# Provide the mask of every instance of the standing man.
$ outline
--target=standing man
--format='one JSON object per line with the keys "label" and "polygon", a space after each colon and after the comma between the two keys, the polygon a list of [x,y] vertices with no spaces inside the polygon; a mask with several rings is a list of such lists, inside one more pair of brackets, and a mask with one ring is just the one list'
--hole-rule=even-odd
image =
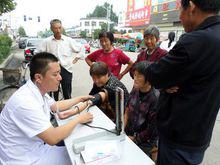
{"label": "standing man", "polygon": [[[71,87],[72,81],[72,63],[75,63],[79,57],[74,58],[73,60],[73,52],[78,53],[78,52],[82,53],[86,53],[82,51],[85,49],[81,49],[81,52],[80,51],[79,47],[77,47],[73,40],[70,38],[64,35],[62,35],[62,31],[63,29],[61,21],[57,19],[53,19],[50,23],[50,27],[54,35],[47,38],[42,44],[40,49],[44,52],[49,52],[55,55],[59,60],[61,67],[61,73],[62,79],[61,83],[63,94],[64,99],[68,99],[71,98],[72,86]],[[58,100],[58,91],[54,92],[54,96],[55,100]],[[76,55],[80,57],[80,54]]]}
{"label": "standing man", "polygon": [[[59,164],[66,165],[71,164],[67,151],[65,146],[53,146],[70,135],[77,124],[84,123],[92,121],[93,117],[89,112],[78,114],[84,109],[87,107],[87,102],[81,103],[91,98],[88,96],[81,97],[55,102],[47,93],[52,91],[56,91],[62,78],[60,74],[60,65],[57,58],[49,53],[43,52],[35,55],[32,59],[30,65],[30,75],[31,79],[29,80],[10,97],[0,115],[0,164],[15,165],[21,164],[24,165],[36,164],[34,165],[61,165]],[[63,112],[61,111],[67,110],[76,104],[75,108],[71,109],[77,116],[74,120],[70,120],[67,124],[57,127],[53,127],[50,122],[50,113],[57,113],[59,117]]]}
{"label": "standing man", "polygon": [[186,32],[179,40],[175,46],[170,50],[168,55],[160,59],[158,63],[151,64],[146,70],[148,77],[148,81],[157,88],[164,89],[176,86],[179,88],[175,93],[169,93],[161,92],[158,104],[158,119],[159,141],[158,165],[173,165],[200,164],[203,159],[205,151],[209,147],[215,121],[220,105],[220,48],[220,17],[218,13],[220,9],[220,0],[181,0],[180,19]]}

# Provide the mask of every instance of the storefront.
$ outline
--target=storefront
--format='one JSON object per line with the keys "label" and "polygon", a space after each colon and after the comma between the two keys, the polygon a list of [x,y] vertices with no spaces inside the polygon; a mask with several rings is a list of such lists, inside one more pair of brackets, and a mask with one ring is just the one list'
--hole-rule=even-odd
{"label": "storefront", "polygon": [[181,3],[180,5],[180,0],[158,0],[158,3],[153,3],[152,8],[151,6],[151,11],[150,24],[153,24],[159,27],[161,34],[161,40],[162,40],[166,39],[168,34],[170,31],[174,31],[176,34],[176,39],[178,39],[180,35],[184,33],[181,23],[179,19],[179,10]]}
{"label": "storefront", "polygon": [[184,31],[179,20],[179,14],[180,0],[145,0],[141,2],[140,0],[128,0],[125,26],[130,27],[136,32],[140,32],[143,33],[147,26],[151,25],[155,25],[159,27],[161,34],[161,40],[163,40],[168,37],[167,36],[169,31],[174,31],[176,34],[176,39],[178,39],[181,34],[185,32]]}

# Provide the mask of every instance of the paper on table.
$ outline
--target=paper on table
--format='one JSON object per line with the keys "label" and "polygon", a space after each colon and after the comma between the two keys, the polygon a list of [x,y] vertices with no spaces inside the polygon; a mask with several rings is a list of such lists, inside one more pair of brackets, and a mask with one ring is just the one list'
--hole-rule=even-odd
{"label": "paper on table", "polygon": [[94,165],[103,164],[112,161],[120,159],[121,154],[120,149],[118,143],[118,141],[114,140],[105,140],[101,141],[90,141],[86,143],[84,151],[81,151],[81,154],[85,164]]}

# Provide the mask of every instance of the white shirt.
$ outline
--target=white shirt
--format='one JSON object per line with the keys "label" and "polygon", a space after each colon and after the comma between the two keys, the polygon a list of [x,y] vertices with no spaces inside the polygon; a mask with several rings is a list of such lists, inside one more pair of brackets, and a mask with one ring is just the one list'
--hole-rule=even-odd
{"label": "white shirt", "polygon": [[43,141],[35,135],[37,135],[43,132],[52,126],[50,122],[50,107],[55,101],[46,93],[43,97],[39,90],[30,79],[28,82],[16,91],[8,101],[5,106],[1,114],[0,119],[0,163],[12,164],[32,164],[38,160],[45,155],[45,151],[48,149],[49,145],[45,145]]}
{"label": "white shirt", "polygon": [[164,40],[166,41],[162,41],[160,45],[160,48],[163,49],[167,50],[167,51],[171,50],[176,43],[175,41],[172,42],[170,47],[168,47],[169,40]]}
{"label": "white shirt", "polygon": [[48,52],[53,54],[58,58],[60,62],[62,67],[63,67],[68,71],[72,73],[72,62],[74,58],[74,51],[76,54],[77,52],[76,57],[80,58],[84,57],[85,53],[85,50],[83,46],[79,47],[79,45],[73,40],[69,37],[62,35],[60,40],[55,39],[54,36],[51,36],[45,39],[40,46],[40,51],[44,52],[42,51]]}

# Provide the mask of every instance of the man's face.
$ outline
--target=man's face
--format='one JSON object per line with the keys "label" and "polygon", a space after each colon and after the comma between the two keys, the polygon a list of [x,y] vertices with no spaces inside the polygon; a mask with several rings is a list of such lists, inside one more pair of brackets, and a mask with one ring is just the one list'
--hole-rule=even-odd
{"label": "man's face", "polygon": [[105,37],[101,37],[100,40],[100,44],[103,49],[105,52],[109,52],[111,49],[112,45],[110,40],[108,39],[110,38]]}
{"label": "man's face", "polygon": [[54,34],[55,38],[58,37],[60,37],[62,32],[62,24],[57,22],[58,23],[54,23],[51,25],[51,29]]}
{"label": "man's face", "polygon": [[61,69],[59,63],[57,62],[52,62],[48,64],[49,68],[44,76],[41,77],[43,77],[41,82],[41,86],[43,87],[46,92],[57,91],[61,80],[62,80],[62,78],[60,74]]}
{"label": "man's face", "polygon": [[100,87],[104,86],[107,82],[109,77],[108,74],[102,76],[92,75],[93,82],[99,87]]}
{"label": "man's face", "polygon": [[158,42],[157,38],[153,35],[145,35],[144,38],[144,42],[148,49],[152,50],[156,48],[157,40]]}
{"label": "man's face", "polygon": [[193,19],[192,15],[193,16],[191,12],[191,5],[190,5],[185,9],[182,7],[180,7],[180,14],[179,18],[181,22],[181,24],[182,24],[185,31],[186,32],[190,32],[194,29],[193,25],[193,21],[192,17]]}

